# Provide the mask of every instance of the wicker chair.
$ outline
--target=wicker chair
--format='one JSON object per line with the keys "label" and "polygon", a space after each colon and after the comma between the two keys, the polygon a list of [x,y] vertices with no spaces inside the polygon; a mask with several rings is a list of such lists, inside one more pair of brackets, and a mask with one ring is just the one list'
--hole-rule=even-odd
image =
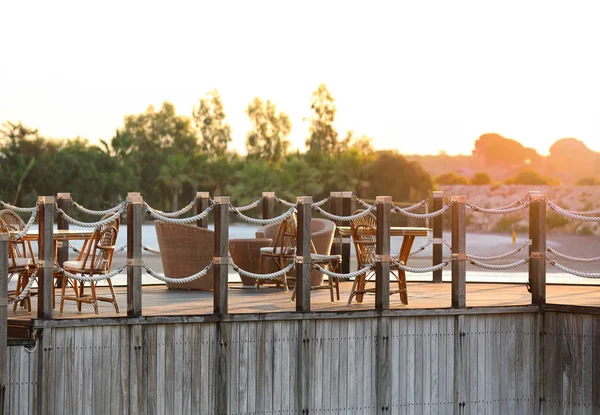
{"label": "wicker chair", "polygon": [[[260,249],[266,247],[272,246],[272,239],[268,238],[250,238],[246,239],[229,239],[229,251],[233,261],[239,268],[256,274],[260,273]],[[255,287],[257,283],[256,279],[240,274],[241,281],[244,287]],[[277,282],[273,280],[266,280],[270,282]]]}
{"label": "wicker chair", "polygon": [[[110,273],[114,251],[120,223],[119,217],[109,223],[96,228],[93,233],[91,238],[85,242],[76,261],[65,261],[63,265],[63,269],[73,274],[78,274],[84,277],[91,277]],[[119,309],[117,300],[112,283],[111,278],[106,279],[112,296],[108,297],[96,296],[97,282],[91,280],[87,281],[70,280],[64,273],[62,277],[60,313],[63,312],[64,304],[64,300],[75,301],[80,312],[82,303],[88,303],[92,304],[96,315],[99,315],[98,306],[98,301],[107,302],[113,304],[117,313],[119,313]],[[91,293],[87,296],[84,291],[86,283],[89,284]],[[65,295],[67,287],[73,289],[74,295]],[[112,213],[107,215],[103,219],[109,217]]]}
{"label": "wicker chair", "polygon": [[[212,261],[214,254],[214,231],[190,225],[168,223],[163,221],[155,221],[155,226],[164,274],[169,278],[185,278],[202,270]],[[212,290],[214,286],[213,270],[211,268],[206,275],[193,281],[181,284],[173,283],[166,283],[167,287],[171,289],[202,290]]]}
{"label": "wicker chair", "polygon": [[[10,239],[8,243],[8,283],[16,274],[18,278],[15,291],[8,293],[9,298],[13,299],[17,297],[23,292],[24,288],[28,285],[30,277],[33,273],[36,267],[32,250],[31,252],[32,258],[27,258],[26,242]],[[7,217],[10,221],[11,217],[7,212],[16,216],[12,211],[4,210],[0,212],[0,233],[7,233],[21,230],[20,226],[16,226],[14,221],[9,225],[2,217]],[[31,312],[31,294],[29,294],[19,302],[27,311]],[[14,302],[13,306],[13,310],[17,310],[18,302]]]}

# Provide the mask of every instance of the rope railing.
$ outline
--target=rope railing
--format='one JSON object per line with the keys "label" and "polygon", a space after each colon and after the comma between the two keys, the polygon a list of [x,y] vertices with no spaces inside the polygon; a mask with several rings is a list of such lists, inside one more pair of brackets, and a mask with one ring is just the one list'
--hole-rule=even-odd
{"label": "rope railing", "polygon": [[333,278],[337,278],[346,280],[349,279],[356,278],[372,270],[375,264],[367,264],[361,269],[357,271],[350,273],[337,273],[326,269],[315,263],[316,264],[312,264],[313,268],[326,275]]}
{"label": "rope railing", "polygon": [[429,239],[426,244],[415,250],[410,252],[409,256],[412,256],[426,249],[429,245],[433,243],[433,240]]}
{"label": "rope railing", "polygon": [[360,199],[355,195],[354,194],[353,198],[356,202],[364,208],[369,208],[376,205],[374,202],[374,204],[370,204],[361,199]]}
{"label": "rope railing", "polygon": [[160,210],[151,207],[148,203],[144,202],[144,207],[148,210],[150,210],[156,214],[167,218],[175,218],[182,215],[186,213],[190,210],[192,209],[196,202],[196,198],[187,205],[181,209],[177,211],[171,212],[164,212]]}
{"label": "rope railing", "polygon": [[259,274],[248,271],[241,268],[234,263],[230,256],[229,262],[233,270],[239,273],[240,275],[255,279],[262,280],[268,280],[275,279],[281,277],[291,270],[295,266],[295,261],[291,263],[284,268],[276,272],[265,274]]}
{"label": "rope railing", "polygon": [[252,218],[243,214],[236,208],[232,206],[229,207],[229,210],[235,213],[238,218],[245,221],[249,223],[260,225],[266,225],[280,222],[290,216],[294,212],[296,204],[289,208],[289,210],[282,214],[277,217],[268,219],[262,219]]}
{"label": "rope railing", "polygon": [[114,221],[120,217],[124,210],[126,205],[122,205],[120,209],[114,212],[114,214],[107,218],[100,221],[94,222],[85,222],[79,221],[75,219],[70,216],[60,208],[57,207],[57,213],[61,215],[68,222],[77,226],[88,228],[93,228],[102,226]]}
{"label": "rope railing", "polygon": [[448,260],[444,260],[443,262],[434,266],[423,268],[419,268],[409,267],[397,261],[392,262],[391,265],[392,267],[397,268],[403,271],[411,273],[426,273],[436,271],[442,269],[452,262]]}
{"label": "rope railing", "polygon": [[[276,201],[280,204],[285,205],[283,206],[289,207],[296,206],[296,204],[284,200],[277,197],[275,197]],[[328,202],[330,198],[328,196],[320,201],[316,202],[313,203],[313,205],[321,206]]]}
{"label": "rope railing", "polygon": [[71,201],[72,205],[80,211],[89,215],[102,216],[106,214],[114,212],[118,210],[124,205],[127,203],[124,201],[121,202],[117,205],[111,208],[104,210],[91,210],[86,208],[79,204],[75,201],[71,199]]}
{"label": "rope railing", "polygon": [[531,204],[530,200],[522,200],[512,203],[521,203],[516,206],[512,207],[506,207],[513,205],[511,204],[498,208],[489,208],[491,209],[481,207],[473,204],[467,201],[466,204],[467,208],[468,208],[475,212],[487,214],[509,214],[518,212],[527,208]]}
{"label": "rope railing", "polygon": [[182,284],[186,283],[191,282],[202,277],[206,275],[213,265],[214,261],[210,260],[212,261],[202,270],[190,276],[183,278],[170,278],[158,273],[153,270],[142,261],[142,267],[146,270],[148,274],[157,279],[163,282],[173,284]]}
{"label": "rope railing", "polygon": [[500,271],[512,269],[523,265],[530,261],[529,255],[528,257],[516,262],[508,264],[502,265],[495,265],[489,264],[471,259],[468,258],[469,263],[478,267],[491,270]]}
{"label": "rope railing", "polygon": [[405,216],[412,218],[419,219],[431,219],[441,215],[445,213],[451,206],[451,204],[447,204],[440,209],[436,211],[429,213],[425,213],[419,214],[410,212],[405,209],[403,209],[396,207],[392,208],[392,212],[398,213]]}
{"label": "rope railing", "polygon": [[564,266],[552,259],[548,258],[548,262],[553,266],[558,269],[569,274],[585,278],[595,279],[600,278],[600,273],[591,273],[583,272],[571,269],[565,266]]}
{"label": "rope railing", "polygon": [[102,281],[115,276],[121,273],[128,265],[124,265],[108,273],[104,274],[99,274],[91,276],[83,274],[75,274],[65,270],[57,264],[54,264],[54,269],[69,278],[82,282],[93,282]]}
{"label": "rope railing", "polygon": [[373,210],[376,209],[377,205],[372,205],[370,206],[362,212],[353,215],[347,216],[341,216],[332,214],[324,210],[320,207],[313,203],[312,205],[313,209],[317,211],[322,215],[328,219],[335,221],[344,222],[349,222],[367,215]]}
{"label": "rope railing", "polygon": [[236,207],[234,208],[241,212],[245,211],[250,210],[256,207],[261,203],[261,199],[257,199],[257,200],[253,202],[250,204],[244,206]]}
{"label": "rope railing", "polygon": [[547,201],[547,204],[552,210],[561,215],[568,218],[582,221],[595,222],[600,222],[600,217],[596,216],[587,216],[583,214],[579,213],[579,214],[562,208],[550,201]]}
{"label": "rope railing", "polygon": [[478,256],[467,253],[467,258],[477,261],[490,261],[502,259],[519,253],[522,249],[531,244],[531,240],[527,240],[519,247],[515,248],[515,249],[505,253],[493,256]]}
{"label": "rope railing", "polygon": [[36,210],[32,211],[30,217],[28,221],[21,231],[16,235],[14,237],[15,240],[19,240],[24,237],[23,236],[27,234],[31,227],[34,223],[38,212],[37,208]]}
{"label": "rope railing", "polygon": [[68,242],[69,248],[75,252],[75,253],[79,253],[82,251],[76,247],[75,246],[70,243],[72,242]]}
{"label": "rope railing", "polygon": [[37,211],[38,208],[37,203],[35,207],[28,208],[18,207],[2,201],[0,201],[0,204],[5,208],[21,213],[30,213],[36,211]]}
{"label": "rope railing", "polygon": [[187,218],[183,218],[177,219],[170,217],[162,215],[155,211],[151,208],[149,206],[145,205],[147,213],[155,219],[164,221],[168,223],[177,224],[184,224],[193,223],[199,220],[206,218],[210,212],[211,212],[215,205],[214,203],[211,203],[205,210],[198,214]]}
{"label": "rope railing", "polygon": [[11,305],[22,300],[27,297],[34,283],[36,282],[37,278],[37,269],[30,277],[29,283],[27,285],[19,295],[13,298],[12,298],[8,301],[8,305]]}
{"label": "rope railing", "polygon": [[550,247],[547,247],[547,251],[560,258],[563,259],[576,262],[585,263],[589,263],[600,262],[600,257],[597,257],[585,258],[569,256],[559,252]]}
{"label": "rope railing", "polygon": [[161,254],[159,250],[145,245],[142,245],[142,249],[148,252],[160,255]]}

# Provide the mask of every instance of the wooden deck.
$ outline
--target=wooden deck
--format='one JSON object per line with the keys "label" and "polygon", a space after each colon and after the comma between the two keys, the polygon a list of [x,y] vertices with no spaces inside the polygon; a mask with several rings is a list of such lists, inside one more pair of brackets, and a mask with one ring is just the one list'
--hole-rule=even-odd
{"label": "wooden deck", "polygon": [[[213,314],[213,291],[170,290],[163,285],[143,286],[143,316],[204,315]],[[286,293],[281,289],[266,287],[259,290],[251,289],[241,289],[241,284],[229,284],[229,314],[240,314],[287,313],[295,311],[295,303],[290,301],[292,293]],[[521,306],[531,304],[531,295],[523,284],[467,283],[467,307],[494,307]],[[451,283],[408,282],[409,306],[402,306],[398,294],[390,297],[390,308],[396,310],[448,309],[451,304]],[[547,285],[547,304],[600,307],[600,286]],[[347,301],[352,282],[342,282],[340,286],[341,300],[331,304],[328,290],[311,290],[311,312],[344,312],[374,309],[374,295],[366,295],[363,304],[354,302],[348,306]],[[59,296],[54,313],[54,319],[126,317],[127,304],[126,291],[124,287],[117,287],[117,294],[121,313],[117,314],[111,304],[99,302],[100,315],[96,316],[91,305],[83,304],[82,312],[77,311],[75,302],[65,302],[65,310],[62,315],[58,312]],[[30,319],[36,317],[36,295],[32,300],[32,314],[20,308],[15,312],[9,306],[8,319]],[[105,294],[108,290],[103,287],[99,289],[99,295]]]}

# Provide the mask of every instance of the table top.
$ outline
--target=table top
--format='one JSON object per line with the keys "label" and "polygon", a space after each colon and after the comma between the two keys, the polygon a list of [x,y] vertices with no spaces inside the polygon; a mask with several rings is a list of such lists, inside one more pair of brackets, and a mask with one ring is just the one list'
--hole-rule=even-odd
{"label": "table top", "polygon": [[[65,230],[56,230],[56,228],[53,232],[53,240],[85,240],[91,238],[94,231],[93,229]],[[28,241],[37,241],[39,237],[39,234],[37,230],[30,230],[23,238],[23,240]],[[11,235],[16,235],[18,232],[11,232]]]}
{"label": "table top", "polygon": [[[430,229],[423,227],[391,227],[390,232],[391,236],[428,236]],[[351,236],[351,226],[338,226],[337,229],[339,229],[341,236]],[[366,230],[364,234],[368,234],[370,233],[374,234],[374,229],[372,233]]]}

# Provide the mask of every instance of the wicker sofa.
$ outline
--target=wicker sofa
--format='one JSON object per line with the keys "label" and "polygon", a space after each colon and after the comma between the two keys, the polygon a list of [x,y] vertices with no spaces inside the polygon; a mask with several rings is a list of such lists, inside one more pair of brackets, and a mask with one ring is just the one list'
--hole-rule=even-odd
{"label": "wicker sofa", "polygon": [[[155,225],[159,248],[165,276],[169,278],[184,278],[194,274],[205,268],[213,258],[214,252],[214,231],[190,225],[175,224],[162,221],[155,221]],[[212,290],[214,285],[213,272],[211,268],[206,275],[193,281],[181,284],[167,283],[167,287],[171,289],[204,290]]]}
{"label": "wicker sofa", "polygon": [[[331,248],[336,227],[335,223],[329,220],[316,218],[311,220],[311,238],[318,254],[329,255]],[[279,224],[276,223],[263,226],[257,229],[255,233],[256,238],[266,238],[275,239]],[[323,282],[323,274],[316,270],[311,270],[311,287],[321,286]],[[268,261],[264,271],[265,273],[269,273],[277,271],[276,265]],[[288,274],[294,276],[294,269]]]}

